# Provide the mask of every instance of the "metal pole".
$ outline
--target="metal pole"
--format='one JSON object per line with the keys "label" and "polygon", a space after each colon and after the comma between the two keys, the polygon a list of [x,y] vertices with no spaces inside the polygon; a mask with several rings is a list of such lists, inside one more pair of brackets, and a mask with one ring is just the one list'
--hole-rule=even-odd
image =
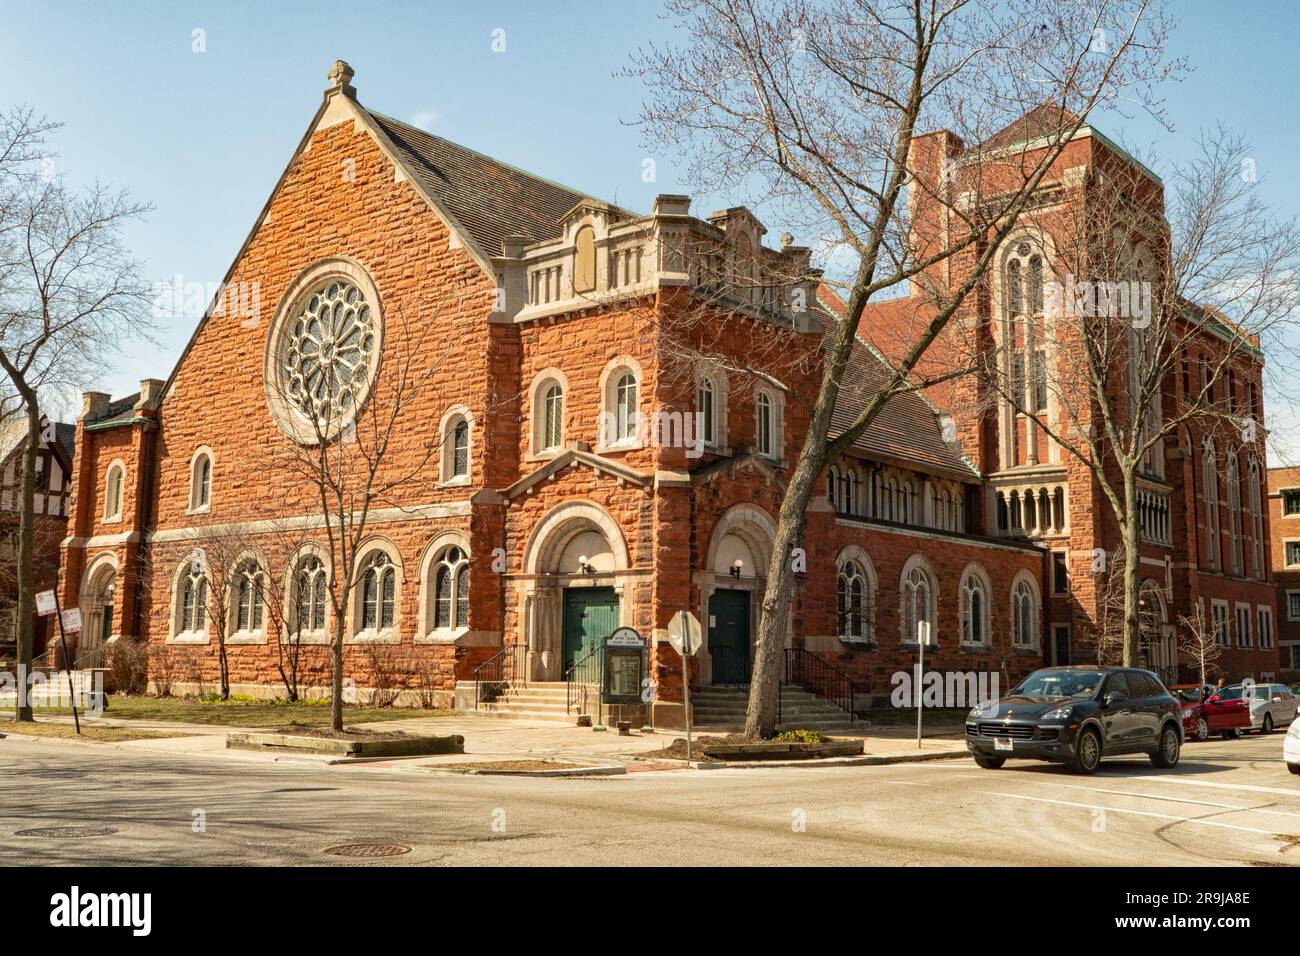
{"label": "metal pole", "polygon": [[77,734],[80,735],[79,718],[76,705],[75,691],[72,678],[71,667],[63,624],[61,607],[58,597],[58,588],[57,583],[53,591],[55,601],[56,617],[58,621],[62,650],[68,681],[71,705]]}
{"label": "metal pole", "polygon": [[691,637],[686,612],[681,611],[682,619],[683,646],[682,646],[684,697],[686,733],[686,758],[689,762],[692,758],[692,729],[689,687],[690,679],[690,669],[689,664],[692,654]]}
{"label": "metal pole", "polygon": [[928,638],[929,628],[928,621],[918,621],[918,637],[919,641],[917,670],[913,688],[917,711],[917,747],[922,748],[922,732],[923,698],[922,687],[924,671],[923,666],[925,645]]}

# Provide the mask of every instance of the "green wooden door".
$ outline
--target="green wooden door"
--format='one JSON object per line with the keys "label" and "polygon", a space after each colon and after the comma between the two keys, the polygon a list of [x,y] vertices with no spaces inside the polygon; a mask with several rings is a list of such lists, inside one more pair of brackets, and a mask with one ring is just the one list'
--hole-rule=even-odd
{"label": "green wooden door", "polygon": [[563,649],[565,670],[591,653],[618,627],[618,600],[613,588],[572,588],[564,590]]}
{"label": "green wooden door", "polygon": [[715,591],[710,599],[709,610],[709,650],[712,666],[712,683],[748,685],[750,678],[749,591],[723,589]]}

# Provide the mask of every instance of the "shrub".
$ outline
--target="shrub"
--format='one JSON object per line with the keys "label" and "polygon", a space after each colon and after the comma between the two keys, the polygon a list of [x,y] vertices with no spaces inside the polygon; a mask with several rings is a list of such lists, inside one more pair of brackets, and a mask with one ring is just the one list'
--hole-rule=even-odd
{"label": "shrub", "polygon": [[149,658],[148,646],[134,639],[128,638],[119,638],[108,645],[108,660],[109,676],[116,692],[120,694],[129,694],[139,692],[147,681]]}
{"label": "shrub", "polygon": [[780,732],[773,739],[781,742],[804,743],[812,744],[828,742],[829,738],[822,733],[808,729],[798,728]]}

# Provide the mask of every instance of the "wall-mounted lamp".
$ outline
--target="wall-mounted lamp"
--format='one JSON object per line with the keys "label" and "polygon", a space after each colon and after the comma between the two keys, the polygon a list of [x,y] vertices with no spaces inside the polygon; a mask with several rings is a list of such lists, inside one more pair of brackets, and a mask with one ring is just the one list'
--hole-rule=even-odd
{"label": "wall-mounted lamp", "polygon": [[594,569],[589,562],[588,556],[584,554],[578,557],[578,567],[579,573],[590,575],[590,574],[594,573]]}
{"label": "wall-mounted lamp", "polygon": [[741,575],[744,565],[743,559],[735,559],[728,570],[731,576],[738,579]]}

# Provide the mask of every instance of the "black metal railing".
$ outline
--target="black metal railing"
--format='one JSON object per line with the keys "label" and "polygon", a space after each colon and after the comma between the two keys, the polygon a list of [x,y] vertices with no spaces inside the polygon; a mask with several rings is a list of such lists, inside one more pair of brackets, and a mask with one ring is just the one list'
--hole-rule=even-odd
{"label": "black metal railing", "polygon": [[[800,686],[805,690],[828,700],[848,713],[850,719],[857,719],[856,706],[857,683],[845,672],[804,648],[787,648],[784,652],[784,683]],[[780,711],[780,704],[778,699],[778,714]]]}
{"label": "black metal railing", "polygon": [[604,648],[603,643],[575,662],[565,671],[566,691],[566,714],[572,713],[576,705],[578,714],[589,713],[588,707],[592,693],[599,695],[603,673],[604,659]]}
{"label": "black metal railing", "polygon": [[510,643],[503,646],[501,650],[475,668],[474,675],[475,689],[475,710],[479,708],[480,704],[493,702],[500,698],[511,686],[526,686],[525,666],[522,660],[523,645],[518,643]]}

